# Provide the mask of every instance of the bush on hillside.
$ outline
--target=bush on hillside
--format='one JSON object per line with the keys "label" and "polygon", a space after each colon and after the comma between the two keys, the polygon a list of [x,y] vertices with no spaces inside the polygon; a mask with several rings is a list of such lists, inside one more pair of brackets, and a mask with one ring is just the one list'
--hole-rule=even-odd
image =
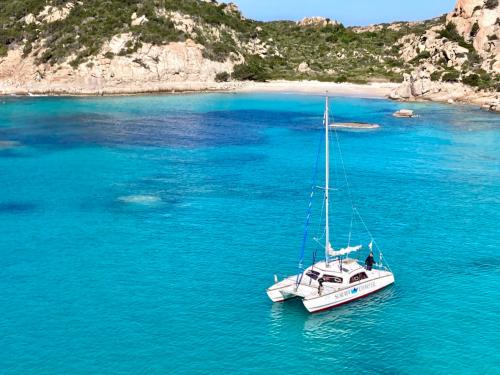
{"label": "bush on hillside", "polygon": [[231,76],[230,75],[228,72],[221,72],[216,74],[215,79],[216,82],[228,82]]}
{"label": "bush on hillside", "polygon": [[213,61],[221,62],[225,62],[229,57],[231,52],[233,52],[233,48],[229,43],[216,42],[212,44],[208,43],[206,44],[202,54],[204,55],[202,56]]}
{"label": "bush on hillside", "polygon": [[476,74],[471,74],[464,77],[463,76],[462,82],[470,86],[475,86],[475,87],[479,86],[480,82],[480,76]]}
{"label": "bush on hillside", "polygon": [[434,81],[439,81],[441,78],[442,72],[440,71],[434,71],[431,75],[431,80]]}
{"label": "bush on hillside", "polygon": [[231,77],[237,80],[244,81],[246,80],[263,82],[267,81],[270,77],[265,67],[265,61],[261,57],[252,55],[247,57],[245,63],[234,66],[234,71]]}
{"label": "bush on hillside", "polygon": [[499,2],[498,0],[487,0],[485,4],[485,7],[488,9],[494,9],[498,6]]}
{"label": "bush on hillside", "polygon": [[448,40],[456,42],[461,46],[468,49],[468,50],[473,52],[474,48],[471,44],[466,42],[464,38],[459,34],[454,23],[450,22],[448,23],[447,23],[445,28],[439,32],[440,37],[448,39]]}
{"label": "bush on hillside", "polygon": [[455,70],[451,70],[447,72],[442,76],[442,80],[445,82],[456,82],[459,80],[460,76],[460,72],[459,72]]}
{"label": "bush on hillside", "polygon": [[431,55],[429,51],[421,51],[416,57],[411,60],[412,63],[419,63],[421,60],[426,59],[431,57]]}

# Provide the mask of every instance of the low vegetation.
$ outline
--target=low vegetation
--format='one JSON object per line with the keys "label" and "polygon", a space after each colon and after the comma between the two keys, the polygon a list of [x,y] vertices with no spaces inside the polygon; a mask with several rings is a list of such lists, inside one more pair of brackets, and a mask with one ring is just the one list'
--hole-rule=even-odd
{"label": "low vegetation", "polygon": [[497,0],[486,0],[485,5],[486,8],[489,9],[494,9],[498,7],[499,3],[499,1]]}

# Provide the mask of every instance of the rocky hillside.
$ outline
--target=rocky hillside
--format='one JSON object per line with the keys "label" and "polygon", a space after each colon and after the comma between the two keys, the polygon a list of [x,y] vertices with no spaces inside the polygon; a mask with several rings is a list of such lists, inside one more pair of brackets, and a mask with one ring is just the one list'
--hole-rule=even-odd
{"label": "rocky hillside", "polygon": [[402,22],[364,27],[347,28],[337,21],[319,17],[307,18],[300,21],[259,22],[245,19],[235,5],[206,0],[8,0],[0,8],[0,93],[109,93],[200,89],[224,86],[240,80],[303,79],[342,82],[394,81],[403,83],[393,98],[409,99],[433,93],[442,85],[465,84],[468,90],[493,93],[499,90],[499,13],[498,0],[458,0],[456,8],[452,13],[432,20],[412,23]]}
{"label": "rocky hillside", "polygon": [[416,98],[425,98],[433,100],[447,100],[472,101],[499,109],[500,105],[498,101],[500,66],[500,11],[498,0],[458,0],[454,11],[447,15],[445,24],[434,26],[428,29],[422,34],[408,34],[399,41],[401,58],[404,62],[418,60],[420,64],[411,72],[405,72],[403,84],[392,94],[393,98],[411,99]]}

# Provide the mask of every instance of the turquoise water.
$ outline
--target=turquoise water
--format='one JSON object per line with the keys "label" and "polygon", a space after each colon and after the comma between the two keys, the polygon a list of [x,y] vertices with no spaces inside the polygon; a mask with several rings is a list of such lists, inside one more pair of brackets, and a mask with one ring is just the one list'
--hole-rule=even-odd
{"label": "turquoise water", "polygon": [[[6,374],[96,374],[161,373],[184,374],[229,373],[259,374],[354,373],[412,374],[429,373],[500,373],[500,314],[500,116],[470,108],[429,104],[408,104],[422,116],[414,120],[395,119],[390,114],[404,105],[382,100],[333,98],[331,108],[337,120],[378,122],[383,127],[375,132],[339,132],[354,199],[396,276],[396,285],[345,307],[310,316],[298,300],[273,306],[264,293],[276,274],[285,275],[295,272],[321,125],[323,98],[314,96],[206,94],[195,95],[106,98],[0,98],[0,372]],[[334,245],[343,245],[348,216],[340,196],[334,203]],[[315,234],[318,221],[313,221],[311,231]]]}

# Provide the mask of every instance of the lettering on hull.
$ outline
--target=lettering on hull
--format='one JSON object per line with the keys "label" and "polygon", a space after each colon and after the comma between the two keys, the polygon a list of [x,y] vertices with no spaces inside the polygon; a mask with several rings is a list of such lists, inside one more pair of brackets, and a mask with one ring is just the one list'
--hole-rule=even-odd
{"label": "lettering on hull", "polygon": [[376,284],[374,280],[371,282],[365,283],[360,285],[343,291],[335,294],[335,300],[343,299],[343,298],[358,294],[363,291],[369,289],[375,288]]}

